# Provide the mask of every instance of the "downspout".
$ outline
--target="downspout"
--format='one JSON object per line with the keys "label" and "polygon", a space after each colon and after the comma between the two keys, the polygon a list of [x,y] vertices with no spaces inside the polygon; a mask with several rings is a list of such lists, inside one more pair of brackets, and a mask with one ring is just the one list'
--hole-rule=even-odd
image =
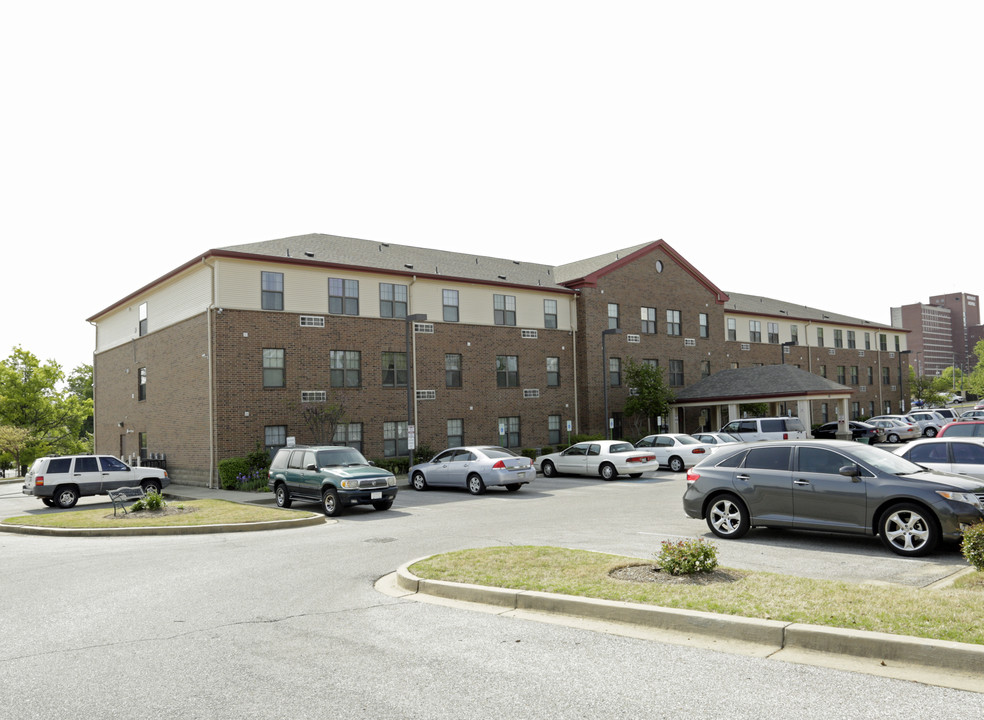
{"label": "downspout", "polygon": [[202,262],[211,271],[210,292],[210,302],[206,311],[207,319],[207,335],[208,403],[209,443],[209,466],[207,482],[207,487],[211,490],[215,471],[215,454],[214,389],[214,374],[213,357],[214,343],[212,317],[215,307],[215,267],[203,257]]}
{"label": "downspout", "polygon": [[93,452],[98,452],[97,433],[97,424],[95,421],[95,405],[96,365],[95,360],[96,350],[99,346],[99,329],[97,324],[89,321],[89,324],[92,325],[95,330],[95,346],[93,350],[92,363],[93,373],[92,377],[93,389]]}
{"label": "downspout", "polygon": [[570,325],[572,329],[572,350],[574,381],[574,421],[575,433],[580,434],[579,413],[578,378],[577,373],[578,369],[577,360],[577,326],[576,322],[577,304],[577,294],[572,296],[570,303],[571,309],[571,320]]}
{"label": "downspout", "polygon": [[[412,365],[413,423],[416,435],[419,435],[418,409],[417,400],[417,368],[416,345],[416,334],[412,326],[410,330],[412,346]],[[417,280],[415,275],[412,274],[408,289],[408,316],[413,314],[411,310],[412,306],[411,301],[413,287]],[[415,445],[417,444],[415,437]]]}

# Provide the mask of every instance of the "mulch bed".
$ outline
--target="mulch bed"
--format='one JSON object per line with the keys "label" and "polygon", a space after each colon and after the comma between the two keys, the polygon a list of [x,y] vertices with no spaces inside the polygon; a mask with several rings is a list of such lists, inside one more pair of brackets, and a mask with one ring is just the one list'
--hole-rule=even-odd
{"label": "mulch bed", "polygon": [[673,575],[663,571],[658,566],[648,565],[633,565],[616,568],[610,572],[610,577],[617,580],[632,582],[650,582],[666,584],[689,585],[704,585],[722,582],[733,582],[741,579],[745,573],[739,571],[718,569],[708,573],[698,573],[679,575]]}
{"label": "mulch bed", "polygon": [[180,515],[197,512],[198,508],[191,506],[178,507],[166,506],[160,510],[148,510],[132,511],[128,509],[126,514],[118,510],[115,516],[111,513],[105,516],[108,519],[120,521],[124,522],[129,521],[140,521],[168,516]]}

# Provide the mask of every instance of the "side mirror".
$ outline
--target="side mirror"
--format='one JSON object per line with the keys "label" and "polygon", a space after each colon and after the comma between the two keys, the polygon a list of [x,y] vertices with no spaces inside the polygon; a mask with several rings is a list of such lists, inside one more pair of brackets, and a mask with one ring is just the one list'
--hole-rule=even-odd
{"label": "side mirror", "polygon": [[856,465],[847,465],[849,466],[844,466],[839,469],[839,474],[843,476],[858,478],[861,475],[860,468]]}
{"label": "side mirror", "polygon": [[315,471],[317,470],[317,466],[315,464],[311,464],[305,467],[305,469],[309,471]]}

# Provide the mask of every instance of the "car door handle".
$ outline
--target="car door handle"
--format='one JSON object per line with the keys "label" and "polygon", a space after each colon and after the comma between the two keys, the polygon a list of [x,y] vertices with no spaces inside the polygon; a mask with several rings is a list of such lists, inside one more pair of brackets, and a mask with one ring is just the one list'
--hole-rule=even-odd
{"label": "car door handle", "polygon": [[798,479],[793,481],[793,484],[796,485],[805,486],[809,486],[810,482],[807,480],[802,479]]}
{"label": "car door handle", "polygon": [[742,474],[735,477],[737,478],[735,479],[748,482],[750,476],[746,474]]}

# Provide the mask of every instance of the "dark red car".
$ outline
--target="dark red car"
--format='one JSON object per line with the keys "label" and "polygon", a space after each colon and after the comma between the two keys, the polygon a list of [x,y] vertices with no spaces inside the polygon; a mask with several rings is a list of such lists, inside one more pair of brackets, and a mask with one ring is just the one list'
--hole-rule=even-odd
{"label": "dark red car", "polygon": [[984,437],[984,421],[954,421],[943,426],[936,437]]}

